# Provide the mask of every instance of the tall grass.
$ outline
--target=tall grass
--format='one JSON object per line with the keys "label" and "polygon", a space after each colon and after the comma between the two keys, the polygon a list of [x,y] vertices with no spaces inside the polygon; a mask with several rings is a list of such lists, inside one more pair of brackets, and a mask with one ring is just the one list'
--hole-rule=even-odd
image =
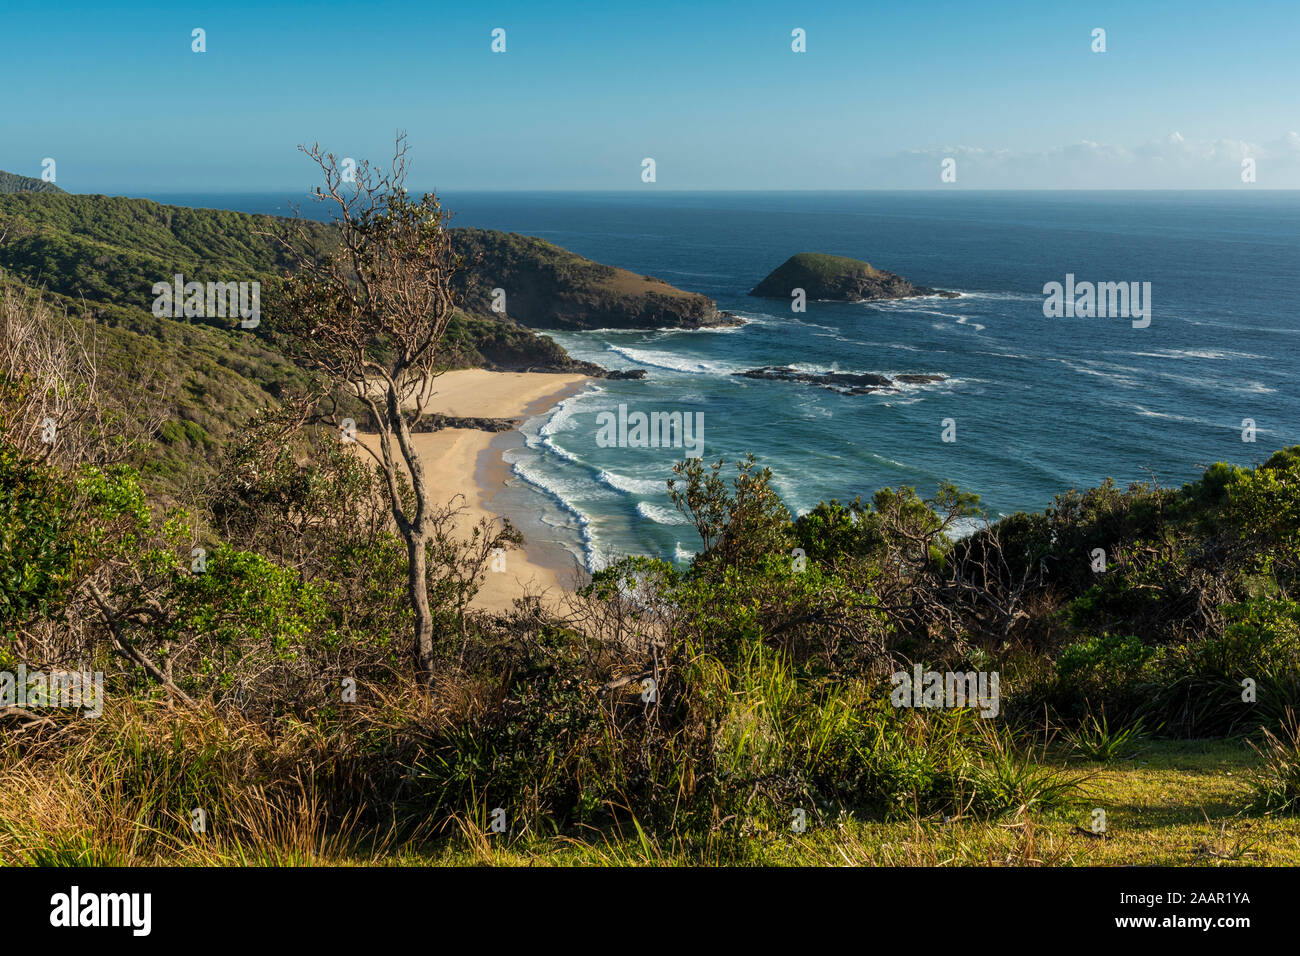
{"label": "tall grass", "polygon": [[1251,743],[1252,748],[1263,758],[1263,767],[1254,773],[1252,779],[1253,796],[1249,808],[1255,811],[1271,813],[1300,813],[1300,722],[1295,711],[1288,710],[1278,732],[1264,729],[1262,745]]}

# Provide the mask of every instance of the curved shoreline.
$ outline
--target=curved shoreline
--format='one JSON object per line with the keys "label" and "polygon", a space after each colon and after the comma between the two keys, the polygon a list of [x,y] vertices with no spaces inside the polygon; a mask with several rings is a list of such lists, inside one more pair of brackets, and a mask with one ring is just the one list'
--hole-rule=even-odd
{"label": "curved shoreline", "polygon": [[[595,379],[582,378],[567,383],[557,390],[532,400],[521,410],[519,426],[493,435],[477,456],[474,478],[482,507],[493,514],[509,519],[525,538],[522,551],[534,575],[535,583],[563,590],[573,590],[590,580],[584,561],[572,548],[557,538],[555,528],[540,521],[537,512],[522,513],[517,502],[508,501],[505,491],[527,487],[529,496],[544,496],[544,492],[517,474],[505,457],[507,452],[524,448],[526,439],[519,428],[533,421],[554,415],[562,403],[577,394]],[[580,552],[583,547],[580,540],[576,544]]]}
{"label": "curved shoreline", "polygon": [[[594,380],[589,376],[571,373],[507,372],[467,369],[444,373],[431,382],[425,410],[455,419],[514,419],[514,427],[501,433],[463,427],[448,427],[412,435],[436,501],[455,501],[461,510],[455,521],[456,534],[466,538],[481,519],[507,518],[526,535],[523,547],[507,551],[503,570],[489,571],[471,606],[482,611],[510,611],[515,599],[528,593],[559,592],[573,588],[583,577],[569,570],[577,565],[563,545],[540,534],[534,518],[515,509],[503,508],[498,496],[512,472],[501,456],[513,441],[523,443],[518,429],[523,422],[541,415]],[[358,440],[370,444],[376,436],[358,433]]]}

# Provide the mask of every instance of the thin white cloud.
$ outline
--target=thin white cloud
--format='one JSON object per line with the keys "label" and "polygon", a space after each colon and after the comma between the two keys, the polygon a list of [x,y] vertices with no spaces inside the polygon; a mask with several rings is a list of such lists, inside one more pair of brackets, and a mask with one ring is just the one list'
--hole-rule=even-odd
{"label": "thin white cloud", "polygon": [[876,160],[869,167],[869,176],[877,187],[913,188],[952,187],[940,179],[944,159],[955,159],[957,188],[1243,188],[1243,160],[1254,159],[1257,188],[1300,188],[1300,134],[1294,131],[1264,144],[1231,139],[1193,140],[1174,130],[1163,138],[1129,147],[1086,140],[1041,151],[1017,151],[956,144],[909,150]]}

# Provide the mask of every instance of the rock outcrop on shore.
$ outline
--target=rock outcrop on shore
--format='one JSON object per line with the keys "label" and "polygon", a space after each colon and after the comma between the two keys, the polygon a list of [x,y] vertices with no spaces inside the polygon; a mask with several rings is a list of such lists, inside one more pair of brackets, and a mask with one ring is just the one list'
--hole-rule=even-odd
{"label": "rock outcrop on shore", "polygon": [[819,385],[846,394],[865,394],[882,391],[897,391],[897,385],[904,384],[920,385],[938,383],[946,380],[945,376],[938,374],[901,374],[892,379],[886,375],[875,373],[808,372],[798,370],[790,366],[767,366],[733,373],[737,376],[755,379],[792,382]]}
{"label": "rock outcrop on shore", "polygon": [[801,253],[792,256],[760,282],[749,294],[760,297],[790,299],[796,289],[803,289],[807,300],[857,301],[891,299],[936,295],[955,299],[958,294],[915,285],[900,275],[874,268],[870,263],[846,257],[815,253]]}
{"label": "rock outcrop on shore", "polygon": [[458,313],[449,324],[442,347],[454,367],[482,367],[493,371],[579,374],[608,379],[638,379],[647,376],[642,369],[610,370],[591,362],[574,358],[550,337],[516,323]]}
{"label": "rock outcrop on shore", "polygon": [[[447,428],[470,429],[496,433],[510,430],[518,426],[522,419],[516,418],[502,418],[463,416],[450,416],[439,413],[427,413],[412,425],[412,431],[417,433],[438,431]],[[374,427],[371,421],[370,428]]]}

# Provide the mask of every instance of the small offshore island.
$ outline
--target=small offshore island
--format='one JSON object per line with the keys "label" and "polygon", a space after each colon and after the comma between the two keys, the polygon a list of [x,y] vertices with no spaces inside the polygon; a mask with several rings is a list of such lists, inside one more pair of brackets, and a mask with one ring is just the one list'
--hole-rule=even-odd
{"label": "small offshore island", "polygon": [[880,391],[898,391],[897,385],[920,385],[940,383],[946,380],[946,376],[939,374],[900,374],[893,378],[879,373],[824,372],[802,371],[790,366],[767,366],[760,368],[731,373],[736,376],[757,379],[794,382],[819,385],[849,395],[867,394]]}
{"label": "small offshore island", "polygon": [[793,255],[760,282],[749,294],[756,297],[789,299],[795,289],[803,289],[807,299],[829,301],[862,301],[896,299],[924,296],[958,297],[958,293],[917,286],[897,274],[877,269],[867,262],[842,256],[806,252]]}

